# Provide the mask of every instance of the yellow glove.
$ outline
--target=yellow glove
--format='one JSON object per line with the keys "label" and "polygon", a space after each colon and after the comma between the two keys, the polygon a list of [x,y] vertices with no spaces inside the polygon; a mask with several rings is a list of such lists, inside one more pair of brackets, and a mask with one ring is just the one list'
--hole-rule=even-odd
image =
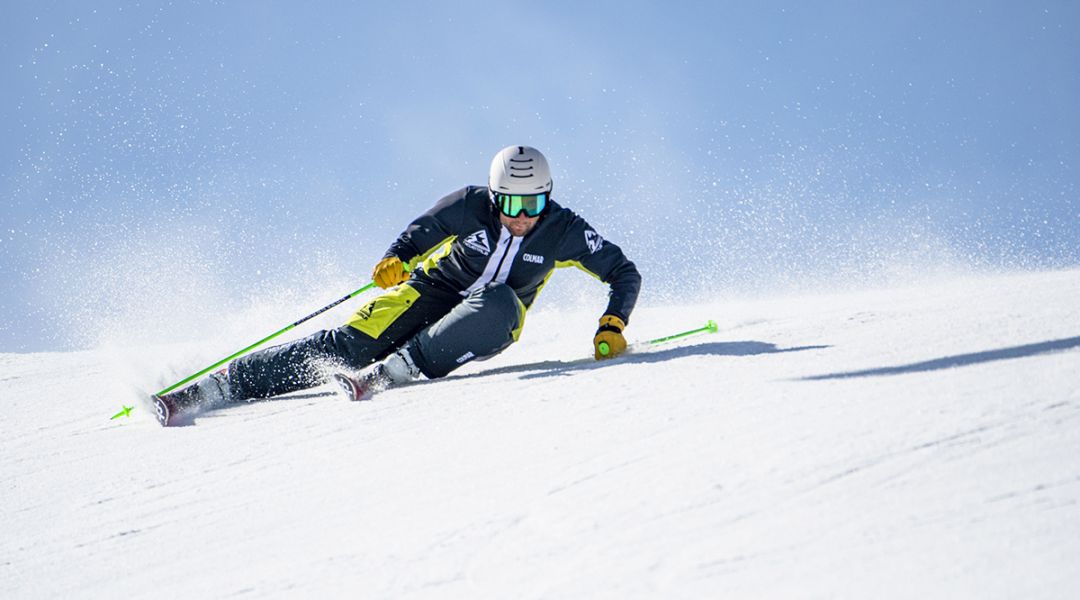
{"label": "yellow glove", "polygon": [[618,316],[608,314],[601,317],[598,329],[593,340],[596,360],[612,358],[625,351],[627,344],[622,334],[625,324]]}
{"label": "yellow glove", "polygon": [[408,279],[402,262],[397,256],[390,256],[380,260],[374,268],[372,278],[378,287],[385,289],[396,286]]}

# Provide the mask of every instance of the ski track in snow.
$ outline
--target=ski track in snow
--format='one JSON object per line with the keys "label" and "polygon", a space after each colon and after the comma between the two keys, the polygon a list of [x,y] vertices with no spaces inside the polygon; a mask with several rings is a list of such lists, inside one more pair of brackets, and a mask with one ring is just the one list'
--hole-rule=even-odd
{"label": "ski track in snow", "polygon": [[[0,356],[0,523],[0,596],[7,598],[291,596],[529,598],[873,597],[1064,598],[1080,594],[1080,271],[983,276],[893,289],[637,310],[627,334],[643,340],[717,320],[721,330],[598,365],[588,358],[595,313],[532,313],[520,343],[495,359],[468,365],[452,377],[387,391],[368,403],[346,403],[327,386],[279,399],[206,412],[184,427],[160,429],[130,389],[159,382],[130,380],[131,356],[165,360],[162,348]],[[130,418],[108,419],[124,404],[137,406]]]}

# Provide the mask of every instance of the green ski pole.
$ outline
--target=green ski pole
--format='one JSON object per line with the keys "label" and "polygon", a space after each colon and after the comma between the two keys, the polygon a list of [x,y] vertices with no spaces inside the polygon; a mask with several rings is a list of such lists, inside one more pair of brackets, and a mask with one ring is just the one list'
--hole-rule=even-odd
{"label": "green ski pole", "polygon": [[299,320],[231,355],[176,383],[160,391],[156,395],[161,396],[193,380],[242,355],[276,337],[321,314],[350,299],[374,287],[376,283],[372,282],[363,287],[343,297]]}
{"label": "green ski pole", "polygon": [[[705,326],[691,330],[666,336],[643,342],[643,345],[653,345],[675,340],[703,332],[714,333],[718,332],[718,326],[713,320],[709,320]],[[610,348],[606,342],[601,342],[599,349],[601,355],[606,356],[610,353]]]}
{"label": "green ski pole", "polygon": [[659,338],[648,341],[644,343],[650,345],[658,344],[693,335],[704,332],[713,333],[718,332],[718,326],[713,320],[709,320],[705,326],[696,329]]}

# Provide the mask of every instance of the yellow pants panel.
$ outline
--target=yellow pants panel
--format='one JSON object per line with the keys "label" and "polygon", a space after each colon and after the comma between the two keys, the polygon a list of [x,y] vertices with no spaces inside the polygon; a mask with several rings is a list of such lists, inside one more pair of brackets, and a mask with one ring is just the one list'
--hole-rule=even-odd
{"label": "yellow pants panel", "polygon": [[420,296],[419,292],[409,285],[403,284],[392,289],[363,306],[347,321],[348,325],[376,339],[393,323],[412,306]]}

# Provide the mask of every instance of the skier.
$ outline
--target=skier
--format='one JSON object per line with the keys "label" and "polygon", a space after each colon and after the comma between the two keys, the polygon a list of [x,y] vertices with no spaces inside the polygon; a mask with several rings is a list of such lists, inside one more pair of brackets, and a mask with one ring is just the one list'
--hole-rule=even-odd
{"label": "skier", "polygon": [[241,357],[222,370],[183,390],[156,399],[159,420],[166,426],[171,417],[195,406],[265,398],[313,387],[335,379],[351,399],[362,400],[388,387],[417,379],[421,374],[431,379],[442,377],[468,362],[494,356],[518,339],[527,311],[556,267],[575,266],[610,285],[609,300],[593,339],[596,360],[614,357],[627,348],[623,333],[638,296],[641,279],[636,267],[617,246],[602,238],[587,222],[552,199],[552,179],[548,162],[540,150],[527,146],[510,146],[500,151],[492,160],[487,186],[467,186],[441,199],[435,206],[409,224],[374,267],[372,280],[386,292],[360,308],[343,326]]}

